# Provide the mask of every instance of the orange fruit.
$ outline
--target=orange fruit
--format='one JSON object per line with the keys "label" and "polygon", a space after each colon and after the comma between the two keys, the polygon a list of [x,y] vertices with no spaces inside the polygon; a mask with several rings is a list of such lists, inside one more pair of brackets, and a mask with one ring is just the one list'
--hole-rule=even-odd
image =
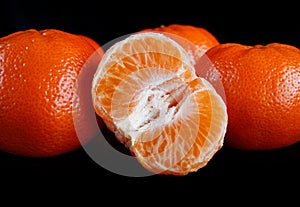
{"label": "orange fruit", "polygon": [[117,140],[125,145],[142,166],[152,172],[158,174],[186,175],[190,172],[194,172],[205,165],[222,146],[227,124],[226,106],[222,99],[205,79],[198,77],[186,51],[176,42],[163,34],[149,32],[144,32],[131,35],[123,40],[117,42],[107,50],[102,59],[94,76],[92,84],[92,100],[96,112],[115,135]]}
{"label": "orange fruit", "polygon": [[[91,85],[83,88],[79,90],[78,85],[79,73],[82,80],[87,80],[87,74],[92,77],[103,53],[100,47],[95,41],[88,37],[81,35],[77,35],[53,29],[42,30],[28,29],[30,30],[16,32],[4,37],[0,38],[0,125],[1,129],[0,138],[0,150],[19,155],[38,157],[47,157],[57,155],[71,151],[81,146],[74,125],[76,123],[78,127],[86,130],[86,136],[92,136],[93,130],[88,124],[88,119],[86,115],[84,106],[87,106],[87,101],[80,97],[80,94],[89,93]],[[94,56],[93,60],[87,62],[93,54],[99,54]]]}
{"label": "orange fruit", "polygon": [[148,28],[141,31],[139,32],[157,32],[162,33],[168,36],[179,43],[188,52],[193,64],[195,65],[195,64],[204,53],[209,49],[219,44],[219,42],[215,36],[205,28],[195,26],[191,25],[177,24],[171,24],[166,26],[164,25],[154,28]]}
{"label": "orange fruit", "polygon": [[[300,119],[300,50],[294,46],[277,43],[272,43],[265,45],[260,45],[250,46],[234,43],[226,43],[214,47],[206,52],[199,62],[204,68],[198,68],[197,74],[209,80],[214,86],[214,74],[211,74],[211,68],[216,69],[219,73],[221,81],[224,87],[229,118],[225,144],[235,148],[249,150],[265,150],[278,148],[292,145],[300,140],[300,126],[298,123]],[[212,64],[208,70],[207,64]]]}

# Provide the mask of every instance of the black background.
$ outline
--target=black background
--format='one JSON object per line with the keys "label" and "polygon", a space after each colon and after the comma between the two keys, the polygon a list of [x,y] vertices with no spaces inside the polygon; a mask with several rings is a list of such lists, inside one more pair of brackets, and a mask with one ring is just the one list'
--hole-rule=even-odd
{"label": "black background", "polygon": [[[82,34],[92,38],[102,45],[115,38],[147,28],[151,28],[174,23],[181,24],[188,24],[206,28],[218,39],[220,43],[233,42],[251,45],[275,42],[290,44],[300,48],[300,28],[298,6],[287,3],[269,4],[264,5],[247,2],[237,2],[233,4],[215,2],[207,3],[203,1],[187,2],[165,2],[145,1],[136,2],[94,1],[65,2],[61,1],[25,1],[9,0],[1,2],[0,25],[0,36],[4,36],[13,32],[32,28],[41,29],[54,28],[73,33]],[[264,197],[264,192],[272,189],[279,195],[293,188],[298,191],[300,154],[300,143],[287,147],[269,151],[242,151],[224,146],[205,167],[194,173],[181,177],[155,175],[150,177],[136,178],[118,175],[103,168],[90,159],[82,148],[63,155],[50,158],[31,158],[15,156],[4,152],[0,152],[0,166],[3,181],[38,181],[43,184],[52,180],[58,185],[62,183],[86,183],[90,185],[97,184],[99,189],[103,188],[104,183],[116,183],[113,185],[124,193],[129,186],[136,186],[135,194],[151,185],[155,185],[157,190],[176,192],[198,190],[211,188],[211,193],[216,191],[238,193],[242,194],[247,189],[254,189],[251,195]],[[183,184],[183,188],[176,187]],[[284,184],[284,188],[278,186]]]}

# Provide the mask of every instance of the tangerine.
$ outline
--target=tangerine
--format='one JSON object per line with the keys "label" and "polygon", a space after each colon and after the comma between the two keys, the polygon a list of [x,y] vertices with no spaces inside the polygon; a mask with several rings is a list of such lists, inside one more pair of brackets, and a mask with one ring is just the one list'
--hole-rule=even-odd
{"label": "tangerine", "polygon": [[[210,49],[201,58],[196,72],[200,77],[204,77],[214,85],[215,73],[211,73],[217,70],[225,91],[228,114],[228,127],[225,140],[226,145],[235,148],[249,150],[265,150],[279,148],[291,145],[300,140],[300,126],[298,122],[300,119],[300,50],[294,46],[280,43],[272,43],[265,45],[259,45],[251,46],[234,43],[227,43],[218,45]],[[212,67],[207,67],[208,63]]]}
{"label": "tangerine", "polygon": [[169,25],[163,25],[159,27],[152,28],[148,28],[139,32],[157,32],[162,33],[168,36],[179,43],[184,49],[188,52],[194,66],[201,56],[209,49],[219,44],[220,44],[217,38],[210,32],[206,29],[202,27],[192,25],[182,24],[171,24]]}
{"label": "tangerine", "polygon": [[92,87],[92,100],[96,112],[115,135],[117,140],[125,145],[136,158],[141,165],[150,171],[159,174],[185,175],[196,171],[205,165],[222,146],[227,124],[227,115],[225,103],[209,82],[202,78],[197,77],[195,70],[187,52],[175,41],[163,34],[152,32],[144,32],[131,35],[123,40],[117,42],[106,51],[93,78]]}
{"label": "tangerine", "polygon": [[[24,31],[19,31],[6,36],[0,39],[0,124],[1,128],[0,139],[0,150],[19,155],[35,157],[46,157],[53,156],[68,152],[79,148],[81,144],[78,139],[74,123],[86,131],[87,138],[93,136],[93,130],[88,123],[88,117],[85,113],[85,107],[88,103],[88,97],[81,98],[79,94],[85,94],[90,91],[88,81],[86,87],[79,90],[77,81],[81,73],[81,79],[88,80],[85,76],[94,72],[99,62],[103,52],[97,42],[86,36],[73,34],[53,29],[40,30],[32,29]],[[99,54],[94,56],[93,61],[87,62],[93,54]],[[74,121],[74,115],[77,117]]]}

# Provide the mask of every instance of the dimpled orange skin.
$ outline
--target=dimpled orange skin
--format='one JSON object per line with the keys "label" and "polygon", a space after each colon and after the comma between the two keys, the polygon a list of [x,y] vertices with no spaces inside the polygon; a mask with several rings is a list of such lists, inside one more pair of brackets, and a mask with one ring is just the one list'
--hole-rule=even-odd
{"label": "dimpled orange skin", "polygon": [[73,113],[77,114],[78,122],[83,122],[81,127],[92,133],[92,129],[84,125],[84,121],[86,120],[84,108],[77,107],[78,105],[85,106],[84,101],[78,104],[78,91],[76,88],[76,83],[79,73],[90,68],[82,69],[88,59],[100,46],[93,40],[86,36],[72,34],[53,29],[38,31],[34,29],[16,32],[4,37],[0,38],[0,125],[1,129],[0,138],[0,150],[19,155],[37,157],[46,157],[58,155],[77,149],[81,146],[74,127],[73,118]]}
{"label": "dimpled orange skin", "polygon": [[[263,150],[274,149],[291,145],[300,140],[300,50],[294,46],[277,43],[265,45],[248,46],[234,43],[225,43],[217,46],[207,51],[206,55],[220,73],[226,96],[226,101],[228,109],[228,127],[224,143],[225,145],[240,149],[251,150]],[[213,76],[208,69],[205,74],[198,75],[205,76],[211,81]],[[206,57],[201,60],[206,61]]]}

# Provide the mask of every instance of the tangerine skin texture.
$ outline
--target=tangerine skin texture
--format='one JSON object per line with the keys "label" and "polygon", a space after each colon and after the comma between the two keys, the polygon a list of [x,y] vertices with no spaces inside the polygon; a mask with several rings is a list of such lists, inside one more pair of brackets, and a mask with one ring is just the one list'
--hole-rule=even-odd
{"label": "tangerine skin texture", "polygon": [[[84,122],[86,119],[84,109],[80,107],[87,103],[79,102],[78,90],[76,88],[76,83],[79,73],[89,69],[83,67],[90,56],[96,51],[97,43],[87,37],[76,35],[53,29],[38,31],[34,29],[16,32],[0,39],[0,124],[1,128],[0,139],[0,149],[7,152],[19,155],[38,157],[47,157],[62,154],[76,149],[81,146],[74,127],[73,118],[74,113],[78,115],[78,122]],[[92,129],[86,128],[87,131]]]}
{"label": "tangerine skin texture", "polygon": [[171,24],[169,25],[163,26],[150,29],[145,29],[145,31],[155,31],[162,32],[179,35],[180,36],[190,41],[196,45],[201,46],[206,46],[206,48],[210,48],[214,46],[219,44],[219,42],[215,36],[206,29],[205,28],[189,25],[175,24]]}
{"label": "tangerine skin texture", "polygon": [[[300,140],[300,127],[299,123],[300,117],[300,50],[294,46],[277,43],[273,43],[266,45],[247,46],[235,43],[225,43],[217,46],[207,51],[206,56],[202,59],[202,63],[207,57],[220,74],[226,95],[226,101],[228,109],[228,128],[224,144],[235,148],[249,150],[263,150],[274,149],[291,145]],[[209,70],[199,75],[208,77],[211,82],[213,82],[212,70]]]}

